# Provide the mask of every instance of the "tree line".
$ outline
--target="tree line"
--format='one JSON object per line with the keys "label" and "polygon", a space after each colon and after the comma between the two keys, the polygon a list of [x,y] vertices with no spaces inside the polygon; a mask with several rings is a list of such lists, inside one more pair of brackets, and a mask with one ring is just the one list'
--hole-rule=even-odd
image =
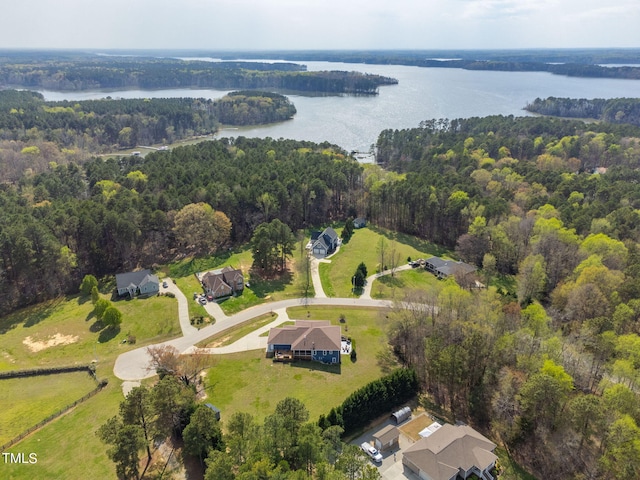
{"label": "tree line", "polygon": [[640,126],[640,99],[626,98],[604,99],[578,99],[550,97],[545,99],[537,98],[534,102],[527,105],[525,109],[531,112],[562,117],[577,118],[588,118],[595,119],[609,123],[623,123]]}
{"label": "tree line", "polygon": [[376,94],[378,86],[398,83],[396,79],[378,75],[355,72],[326,71],[308,72],[305,66],[288,63],[232,62],[218,62],[140,57],[102,57],[86,55],[76,55],[62,61],[58,58],[44,54],[39,57],[16,58],[11,55],[0,59],[0,85],[64,91],[73,91],[95,89],[213,88],[226,90],[235,89],[277,89],[338,94]]}

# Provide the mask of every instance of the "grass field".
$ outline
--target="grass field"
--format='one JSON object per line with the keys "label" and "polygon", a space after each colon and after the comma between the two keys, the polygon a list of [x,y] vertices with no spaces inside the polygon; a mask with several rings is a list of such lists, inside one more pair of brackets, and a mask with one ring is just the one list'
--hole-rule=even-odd
{"label": "grass field", "polygon": [[[109,384],[99,393],[29,436],[7,451],[14,453],[24,452],[37,454],[38,464],[3,464],[2,479],[45,478],[116,478],[114,465],[105,454],[106,448],[95,435],[95,431],[109,418],[117,414],[119,404],[123,399],[120,380],[113,376],[113,366],[117,356],[128,350],[174,337],[180,334],[177,312],[177,301],[168,297],[152,297],[144,299],[120,300],[113,303],[123,314],[123,322],[119,331],[113,332],[98,329],[91,302],[75,297],[57,299],[18,311],[0,320],[0,371],[75,364],[84,366],[97,358],[97,377],[109,379]],[[64,389],[50,384],[52,396],[38,399],[34,403],[42,409],[41,416],[32,411],[24,413],[26,428],[39,422],[61,407],[81,397],[96,386],[85,373],[86,380],[64,381]],[[5,393],[6,383],[2,384],[3,395],[31,397],[33,388],[30,384],[34,379],[21,379],[29,383],[17,385],[15,390]],[[55,376],[35,378],[46,385],[55,380]],[[137,337],[136,345],[121,342],[130,335]],[[17,411],[5,417],[17,421],[22,414]]]}
{"label": "grass field", "polygon": [[[331,264],[320,263],[320,274],[324,289],[327,296],[345,297],[353,296],[351,280],[359,263],[364,262],[368,270],[368,275],[374,274],[379,261],[377,246],[381,238],[384,238],[387,244],[387,253],[385,257],[389,258],[392,242],[395,242],[396,251],[399,259],[399,265],[406,263],[408,256],[413,259],[442,254],[441,250],[429,243],[410,236],[395,233],[380,229],[365,228],[356,230],[349,243],[343,245],[338,253],[331,258]],[[386,260],[387,266],[391,263]]]}
{"label": "grass field", "polygon": [[72,372],[59,374],[7,379],[0,380],[0,387],[2,391],[3,407],[0,412],[0,445],[5,443],[59,410],[79,399],[96,388],[96,381],[86,372]]}
{"label": "grass field", "polygon": [[196,346],[202,348],[217,347],[229,345],[242,338],[253,331],[276,320],[277,315],[273,313],[267,313],[240,324],[208,338],[196,344]]}
{"label": "grass field", "polygon": [[[113,303],[123,313],[123,321],[119,330],[101,328],[94,315],[92,302],[76,297],[62,298],[24,309],[2,318],[0,324],[0,371],[49,366],[56,366],[74,364],[89,364],[92,360],[115,359],[117,355],[127,350],[173,337],[180,334],[180,328],[177,316],[177,301],[168,297],[152,297],[144,299],[120,300]],[[134,346],[121,342],[131,335],[135,336],[137,341]]]}
{"label": "grass field", "polygon": [[372,298],[389,299],[393,299],[402,300],[406,293],[412,290],[423,290],[439,286],[440,281],[431,273],[422,268],[413,269],[398,272],[393,276],[385,276],[381,277],[374,282],[371,293]]}
{"label": "grass field", "polygon": [[384,374],[382,367],[378,364],[377,353],[386,348],[385,318],[380,309],[327,308],[321,307],[297,307],[288,309],[290,318],[331,320],[335,324],[339,324],[339,315],[344,314],[347,322],[343,326],[343,333],[357,340],[357,362],[352,362],[348,356],[343,356],[341,365],[324,365],[312,362],[278,363],[266,358],[264,351],[254,351],[218,357],[213,368],[208,371],[207,380],[209,400],[223,411],[223,420],[236,412],[248,412],[260,420],[272,413],[277,403],[287,396],[293,396],[304,402],[310,413],[310,418],[315,419],[321,414],[338,405],[353,391]]}
{"label": "grass field", "polygon": [[109,384],[100,392],[51,423],[33,433],[7,451],[11,453],[35,453],[38,460],[36,464],[10,464],[6,463],[2,465],[2,478],[11,480],[32,479],[49,479],[60,478],[70,479],[93,478],[99,479],[116,478],[115,466],[106,455],[106,447],[98,438],[95,433],[99,426],[117,413],[119,403],[123,398],[119,380],[115,379],[111,373],[113,366],[113,362],[107,365],[99,366],[97,372],[99,378],[108,378]]}

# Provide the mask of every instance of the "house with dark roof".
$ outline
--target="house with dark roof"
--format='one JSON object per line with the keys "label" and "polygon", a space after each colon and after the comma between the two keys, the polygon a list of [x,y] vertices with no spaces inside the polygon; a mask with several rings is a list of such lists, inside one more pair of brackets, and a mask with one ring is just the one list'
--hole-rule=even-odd
{"label": "house with dark roof", "polygon": [[460,261],[450,260],[445,260],[435,256],[425,259],[425,269],[435,275],[440,279],[444,279],[452,275],[458,274],[464,276],[472,273],[476,271],[476,267],[472,265]]}
{"label": "house with dark roof", "polygon": [[336,232],[332,227],[327,227],[324,231],[320,232],[321,231],[312,232],[310,241],[307,246],[313,255],[326,256],[334,252],[341,242]]}
{"label": "house with dark roof", "polygon": [[341,338],[341,327],[333,326],[330,321],[297,320],[294,325],[285,326],[271,329],[267,341],[267,356],[272,357],[276,360],[310,360],[328,364],[340,364]]}
{"label": "house with dark roof", "polygon": [[424,480],[451,480],[466,479],[474,474],[482,480],[494,480],[491,470],[495,467],[497,456],[493,453],[496,445],[474,429],[466,425],[455,426],[446,424],[429,435],[419,440],[404,451],[402,461],[405,466]]}
{"label": "house with dark roof", "polygon": [[244,288],[244,278],[241,270],[227,266],[221,269],[214,270],[206,273],[200,278],[203,287],[207,295],[210,295],[214,298],[220,298],[228,296],[240,294]]}
{"label": "house with dark roof", "polygon": [[146,269],[137,271],[120,274],[116,274],[116,282],[118,295],[123,296],[128,295],[132,297],[139,295],[153,295],[159,293],[159,278],[155,275],[151,274],[150,270]]}

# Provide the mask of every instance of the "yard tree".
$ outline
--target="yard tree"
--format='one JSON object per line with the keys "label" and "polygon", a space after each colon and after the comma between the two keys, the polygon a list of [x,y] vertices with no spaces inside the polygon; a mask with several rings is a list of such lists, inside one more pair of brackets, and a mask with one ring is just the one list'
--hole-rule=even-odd
{"label": "yard tree", "polygon": [[223,446],[223,441],[221,429],[214,412],[204,404],[200,404],[196,408],[190,418],[189,424],[185,428],[183,432],[184,443],[186,452],[199,458],[202,463],[206,457],[210,449],[217,450],[221,450]]}
{"label": "yard tree", "polygon": [[175,376],[168,375],[161,378],[151,391],[151,400],[153,408],[156,414],[155,425],[155,431],[161,435],[166,436],[173,434],[180,434],[183,427],[188,423],[188,419],[195,407],[195,393],[193,389],[189,388],[179,381]]}
{"label": "yard tree", "polygon": [[286,268],[286,260],[292,253],[295,246],[295,237],[288,225],[282,222],[278,219],[275,219],[269,223],[262,223],[254,231],[251,241],[251,248],[254,261],[254,265],[267,273],[274,273],[277,271],[284,271]]}
{"label": "yard tree", "polygon": [[259,432],[259,428],[251,414],[243,412],[235,412],[226,423],[227,434],[225,438],[229,453],[233,459],[238,464],[242,464],[247,460],[257,446]]}
{"label": "yard tree", "polygon": [[122,322],[122,314],[115,306],[110,306],[105,309],[102,320],[104,324],[108,326],[113,328],[117,328]]}
{"label": "yard tree", "polygon": [[173,231],[174,231],[178,240],[184,249],[195,254],[208,254],[217,250],[229,241],[231,230],[231,222],[224,213],[215,211],[209,204],[201,202],[186,205],[180,211],[175,214]]}
{"label": "yard tree", "polygon": [[367,459],[361,449],[357,445],[347,444],[344,448],[335,465],[337,470],[343,472],[348,480],[354,480],[359,479],[367,463]]}
{"label": "yard tree", "polygon": [[211,450],[208,455],[206,462],[207,467],[205,473],[204,480],[234,480],[236,476],[233,471],[234,465],[232,457],[224,452],[216,450]]}
{"label": "yard tree", "polygon": [[122,423],[117,417],[113,417],[100,427],[96,433],[102,442],[111,446],[107,451],[107,455],[116,465],[116,471],[118,478],[128,480],[140,480],[139,464],[140,462],[139,453],[145,446],[144,434],[138,425],[130,425]]}
{"label": "yard tree", "polygon": [[97,300],[94,306],[94,312],[98,320],[103,320],[104,314],[107,309],[112,305],[110,301],[102,298]]}
{"label": "yard tree", "polygon": [[92,291],[93,287],[98,287],[98,282],[95,276],[90,274],[84,276],[79,288],[81,295],[86,296],[90,295]]}
{"label": "yard tree", "polygon": [[386,262],[386,257],[388,244],[385,237],[381,236],[378,241],[377,246],[377,250],[379,261],[379,272],[384,271],[386,267],[385,260]]}
{"label": "yard tree", "polygon": [[191,386],[197,389],[201,387],[200,374],[204,369],[211,366],[211,359],[209,355],[197,352],[189,355],[181,355],[179,351],[174,347],[169,345],[148,346],[147,350],[150,360],[148,368],[158,373],[161,377],[165,375],[173,375],[187,387]]}
{"label": "yard tree", "polygon": [[93,304],[95,305],[95,303],[100,299],[100,295],[97,286],[93,286],[91,290],[91,299]]}
{"label": "yard tree", "polygon": [[143,447],[146,448],[147,456],[147,460],[146,465],[142,474],[143,476],[151,461],[152,457],[151,447],[154,437],[154,428],[155,414],[152,407],[150,390],[144,386],[139,386],[133,388],[127,395],[124,400],[120,405],[120,414],[123,424],[138,427],[143,440]]}
{"label": "yard tree", "polygon": [[348,218],[345,223],[345,225],[341,233],[341,237],[344,243],[348,243],[353,234],[354,230],[354,223],[352,218]]}

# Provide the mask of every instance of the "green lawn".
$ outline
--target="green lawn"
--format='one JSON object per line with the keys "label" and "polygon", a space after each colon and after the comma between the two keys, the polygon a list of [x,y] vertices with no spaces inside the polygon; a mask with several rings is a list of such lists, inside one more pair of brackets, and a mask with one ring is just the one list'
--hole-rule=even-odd
{"label": "green lawn", "polygon": [[202,348],[217,347],[229,345],[242,338],[248,334],[272,322],[276,319],[277,315],[273,313],[267,313],[242,323],[225,331],[214,335],[196,344],[196,346]]}
{"label": "green lawn", "polygon": [[[320,274],[324,289],[327,296],[347,297],[354,295],[351,290],[352,286],[351,280],[359,263],[364,262],[367,267],[368,275],[374,274],[379,261],[377,246],[381,238],[385,238],[387,245],[387,253],[385,257],[389,258],[392,242],[396,243],[396,251],[399,256],[399,265],[405,264],[408,257],[415,259],[420,257],[425,258],[442,252],[429,243],[410,236],[395,233],[380,229],[367,228],[356,230],[350,241],[342,246],[339,252],[331,258],[331,264],[320,264]],[[388,267],[391,262],[385,261]]]}
{"label": "green lawn", "polygon": [[[266,358],[264,351],[254,351],[217,357],[213,368],[208,371],[207,380],[209,400],[222,410],[223,420],[236,412],[249,412],[260,420],[271,413],[279,401],[288,396],[293,396],[304,402],[310,413],[310,418],[314,419],[340,403],[355,390],[385,373],[378,363],[377,353],[386,348],[385,317],[380,309],[330,308],[318,307],[295,307],[287,310],[291,319],[324,319],[343,326],[343,333],[355,339],[357,343],[357,362],[352,362],[348,356],[343,356],[341,366],[327,366],[312,362],[279,363]],[[342,313],[346,316],[346,324],[339,324],[339,318]]]}
{"label": "green lawn", "polygon": [[[76,297],[62,298],[17,311],[0,320],[0,371],[49,366],[56,366],[74,364],[88,364],[93,360],[115,359],[122,352],[145,344],[154,343],[177,336],[181,332],[177,316],[177,300],[167,297],[136,298],[131,300],[118,300],[113,303],[123,314],[123,321],[119,330],[102,328],[93,314],[93,306],[91,302]],[[131,335],[135,335],[137,342],[134,346],[121,342]],[[42,348],[47,342],[50,346]]]}
{"label": "green lawn", "polygon": [[113,362],[107,365],[99,366],[97,372],[99,378],[108,378],[109,384],[103,390],[61,417],[30,435],[6,451],[13,453],[35,453],[38,460],[36,464],[11,464],[5,463],[2,467],[2,478],[19,480],[27,478],[38,479],[61,478],[70,479],[93,478],[99,479],[116,478],[115,465],[106,455],[106,447],[98,438],[95,433],[100,426],[117,413],[119,404],[123,397],[120,382],[112,374]]}
{"label": "green lawn", "polygon": [[31,377],[6,379],[0,380],[0,387],[2,391],[3,407],[0,411],[0,444],[7,442],[41,421],[87,394],[97,386],[95,380],[86,372],[74,372],[51,375],[46,375]]}
{"label": "green lawn", "polygon": [[423,290],[439,286],[440,281],[431,273],[422,268],[417,268],[409,270],[398,272],[393,277],[389,275],[381,277],[374,282],[371,293],[372,298],[389,299],[395,299],[402,300],[405,294],[413,290]]}
{"label": "green lawn", "polygon": [[[170,276],[188,299],[192,299],[193,292],[202,293],[202,287],[195,276],[195,272],[201,272],[230,266],[241,269],[250,287],[246,287],[241,295],[223,300],[220,305],[225,314],[230,315],[259,304],[270,301],[276,301],[289,298],[296,298],[302,296],[301,280],[296,272],[295,263],[300,257],[300,244],[297,242],[289,263],[289,271],[278,277],[265,279],[254,273],[251,268],[253,262],[251,252],[248,247],[233,253],[227,253],[222,256],[214,256],[203,258],[187,258],[160,268],[161,272]],[[207,315],[205,310],[199,305],[194,302],[189,302],[190,316],[195,316]]]}
{"label": "green lawn", "polygon": [[[115,466],[106,456],[106,448],[95,435],[96,430],[109,418],[117,414],[122,395],[121,381],[113,376],[113,366],[118,355],[128,350],[174,337],[180,334],[176,300],[168,297],[152,297],[144,299],[120,300],[113,303],[123,312],[123,322],[118,332],[98,329],[91,302],[74,296],[55,300],[24,309],[0,319],[0,371],[75,364],[85,365],[97,358],[97,377],[109,379],[109,385],[96,395],[32,434],[7,451],[15,453],[20,452],[37,453],[38,464],[3,464],[2,478],[14,479],[31,478],[115,478]],[[57,410],[60,403],[66,404],[79,398],[94,388],[95,383],[87,377],[86,381],[65,381],[63,390],[51,386],[52,396],[38,399],[34,403],[43,407],[40,418],[35,412],[7,414],[20,427],[17,420],[24,414],[26,427],[38,422]],[[55,376],[32,378],[47,385],[55,380]],[[121,342],[130,334],[136,336],[137,343],[133,345]],[[24,395],[30,397],[33,387],[26,383],[18,391],[24,390]],[[37,348],[46,347],[38,351],[33,350],[34,344]]]}

